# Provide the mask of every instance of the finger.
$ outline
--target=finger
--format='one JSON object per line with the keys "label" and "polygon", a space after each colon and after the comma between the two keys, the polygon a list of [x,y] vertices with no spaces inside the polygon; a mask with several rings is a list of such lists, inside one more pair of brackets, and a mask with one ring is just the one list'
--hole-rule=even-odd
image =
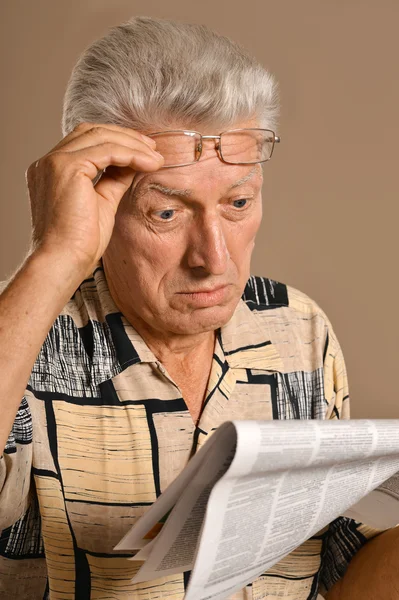
{"label": "finger", "polygon": [[146,151],[144,152],[121,145],[110,142],[105,143],[72,152],[66,152],[60,151],[52,153],[53,157],[58,154],[63,155],[64,160],[73,165],[73,169],[82,172],[93,180],[99,171],[104,169],[111,165],[118,167],[129,167],[137,171],[152,171],[156,170],[163,164],[164,160],[160,155],[154,152]]}
{"label": "finger", "polygon": [[[131,130],[131,135],[126,128],[117,127],[115,130],[101,126],[91,127],[85,124],[80,135],[77,135],[62,147],[62,152],[73,152],[105,143],[113,143],[128,147],[133,148],[138,152],[146,152],[153,156],[155,151],[141,140],[142,136],[135,131]],[[100,169],[93,180],[93,185],[97,185],[103,173]],[[155,156],[159,161],[159,156],[155,152]]]}
{"label": "finger", "polygon": [[110,166],[99,182],[95,187],[96,192],[101,196],[112,202],[115,206],[115,211],[121,199],[130,187],[133,181],[137,171],[128,167],[122,167]]}
{"label": "finger", "polygon": [[120,126],[115,124],[102,123],[98,123],[84,122],[86,123],[81,123],[67,136],[73,136],[78,135],[84,132],[89,131],[96,128],[103,128],[112,131],[116,131],[127,134],[133,137],[141,139],[146,143],[152,147],[155,147],[156,143],[154,139],[151,138],[137,130],[131,128],[125,127]]}
{"label": "finger", "polygon": [[104,172],[102,176],[101,183],[107,181],[119,183],[124,186],[130,186],[134,177],[137,173],[137,170],[133,169],[130,167],[118,167],[111,164]]}
{"label": "finger", "polygon": [[147,154],[153,155],[155,151],[139,138],[131,136],[123,132],[110,131],[105,128],[100,127],[91,129],[76,137],[61,148],[63,152],[73,152],[106,143],[112,143],[131,148],[138,152],[149,153]]}
{"label": "finger", "polygon": [[131,138],[143,142],[151,148],[156,148],[156,141],[148,137],[136,130],[111,124],[85,123],[81,123],[71,132],[60,141],[51,151],[52,152],[63,148],[73,140],[80,137],[89,132],[92,131],[92,135],[96,133],[104,135],[105,132],[115,132],[127,135]]}

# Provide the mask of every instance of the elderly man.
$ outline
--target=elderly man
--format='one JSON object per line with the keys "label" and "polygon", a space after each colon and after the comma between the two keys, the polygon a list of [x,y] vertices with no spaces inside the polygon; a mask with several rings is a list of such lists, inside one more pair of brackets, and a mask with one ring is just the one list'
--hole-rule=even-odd
{"label": "elderly man", "polygon": [[[305,294],[269,279],[250,276],[250,260],[262,214],[262,165],[270,159],[275,145],[276,92],[273,77],[232,42],[203,27],[137,17],[117,28],[86,50],[75,67],[65,97],[62,141],[27,170],[34,233],[29,254],[0,297],[1,428],[3,455],[0,465],[1,597],[8,600],[182,599],[189,573],[136,585],[130,582],[138,566],[112,548],[186,464],[192,454],[222,422],[232,419],[349,418],[347,382],[342,352],[326,315]],[[313,600],[339,580],[330,593],[331,599],[392,598],[396,531],[383,532],[363,548],[366,541],[378,532],[341,517],[233,598]]]}

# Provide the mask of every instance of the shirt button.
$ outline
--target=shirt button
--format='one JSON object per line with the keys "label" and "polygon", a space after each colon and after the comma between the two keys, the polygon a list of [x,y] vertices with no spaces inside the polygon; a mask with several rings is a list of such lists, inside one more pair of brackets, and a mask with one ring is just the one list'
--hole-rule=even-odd
{"label": "shirt button", "polygon": [[166,372],[165,368],[163,367],[161,363],[157,362],[157,367],[162,374],[165,374]]}

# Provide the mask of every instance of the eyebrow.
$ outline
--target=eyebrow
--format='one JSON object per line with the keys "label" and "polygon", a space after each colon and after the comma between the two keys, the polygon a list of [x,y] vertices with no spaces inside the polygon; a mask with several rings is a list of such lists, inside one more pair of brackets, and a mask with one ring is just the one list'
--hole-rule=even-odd
{"label": "eyebrow", "polygon": [[[170,188],[164,185],[157,182],[151,182],[146,187],[146,191],[151,189],[155,189],[159,191],[163,194],[167,196],[177,196],[186,198],[193,195],[193,191],[189,189],[180,189]],[[259,170],[258,163],[250,172],[230,186],[229,191],[242,185],[254,176]]]}

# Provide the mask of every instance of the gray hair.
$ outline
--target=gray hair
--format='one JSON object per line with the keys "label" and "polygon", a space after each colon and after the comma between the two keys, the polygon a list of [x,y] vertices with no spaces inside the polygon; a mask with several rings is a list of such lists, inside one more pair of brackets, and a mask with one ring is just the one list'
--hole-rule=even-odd
{"label": "gray hair", "polygon": [[72,72],[64,98],[62,122],[63,135],[69,134],[80,122],[90,122],[114,124],[148,132],[164,128],[210,126],[217,124],[221,131],[247,119],[255,119],[260,127],[275,130],[278,113],[277,83],[269,72],[235,42],[210,30],[204,25],[190,24],[142,16],[133,18],[109,31],[107,35],[91,44],[81,55]]}

